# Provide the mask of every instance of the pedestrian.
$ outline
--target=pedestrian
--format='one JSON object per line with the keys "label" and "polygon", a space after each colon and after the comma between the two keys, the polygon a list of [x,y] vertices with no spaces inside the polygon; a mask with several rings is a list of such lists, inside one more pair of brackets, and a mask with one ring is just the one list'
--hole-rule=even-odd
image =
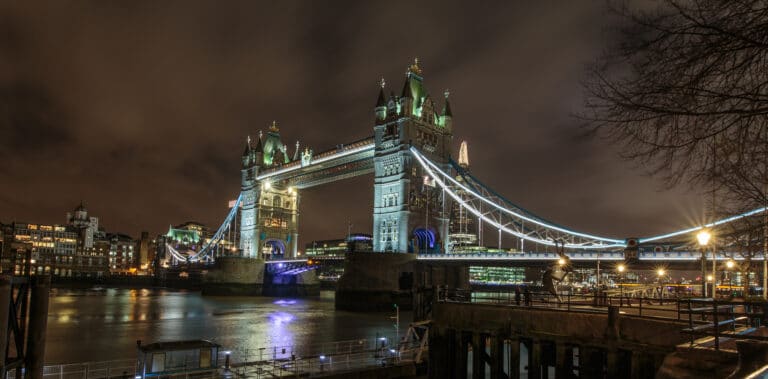
{"label": "pedestrian", "polygon": [[521,303],[521,294],[519,286],[516,286],[515,289],[514,294],[515,292],[515,302],[518,307]]}
{"label": "pedestrian", "polygon": [[526,287],[524,291],[524,297],[525,305],[527,306],[531,306],[531,293],[528,287]]}

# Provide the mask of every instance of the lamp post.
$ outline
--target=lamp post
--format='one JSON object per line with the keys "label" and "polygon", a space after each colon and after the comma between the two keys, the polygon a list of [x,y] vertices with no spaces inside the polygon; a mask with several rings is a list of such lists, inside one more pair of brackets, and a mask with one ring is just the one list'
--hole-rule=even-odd
{"label": "lamp post", "polygon": [[660,299],[660,305],[664,304],[663,303],[663,296],[665,288],[664,287],[663,277],[665,274],[665,270],[662,268],[658,268],[660,269],[657,269],[658,280],[660,284],[660,291],[659,295]]}
{"label": "lamp post", "polygon": [[728,271],[728,290],[732,295],[732,274],[731,270],[735,267],[735,263],[733,259],[729,259],[726,263],[726,267]]}
{"label": "lamp post", "polygon": [[626,268],[622,263],[617,266],[617,270],[619,274],[619,278],[620,296],[620,306],[624,305],[623,304],[623,274]]}
{"label": "lamp post", "polygon": [[[701,269],[702,291],[702,297],[707,297],[707,293],[706,272],[706,247],[709,241],[711,236],[709,232],[705,230],[701,230],[697,235],[697,239],[700,247],[701,253]],[[714,293],[714,286],[713,291]]]}

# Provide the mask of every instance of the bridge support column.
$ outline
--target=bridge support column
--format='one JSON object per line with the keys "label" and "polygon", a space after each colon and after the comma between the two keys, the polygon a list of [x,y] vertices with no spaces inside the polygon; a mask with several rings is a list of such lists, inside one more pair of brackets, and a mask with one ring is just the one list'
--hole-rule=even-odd
{"label": "bridge support column", "polygon": [[531,340],[528,351],[528,378],[535,379],[540,379],[542,376],[542,349],[541,340],[535,339]]}
{"label": "bridge support column", "polygon": [[500,379],[505,378],[504,371],[504,340],[500,338],[498,333],[490,334],[490,342],[491,346],[490,353],[490,379]]}
{"label": "bridge support column", "polygon": [[513,338],[507,341],[508,351],[508,356],[509,368],[508,377],[511,379],[520,379],[520,347],[521,341],[517,338]]}
{"label": "bridge support column", "polygon": [[42,379],[43,375],[45,348],[45,338],[46,334],[51,280],[50,276],[36,276],[31,279],[30,309],[25,364],[27,372],[26,378],[31,379]]}
{"label": "bridge support column", "polygon": [[573,348],[570,346],[562,342],[557,342],[555,346],[556,352],[556,365],[555,374],[557,379],[570,378],[574,377],[573,370]]}
{"label": "bridge support column", "polygon": [[486,335],[479,333],[473,333],[472,338],[472,379],[485,379],[486,359],[484,359],[486,355]]}
{"label": "bridge support column", "polygon": [[579,346],[579,378],[602,378],[604,371],[603,352],[596,348],[591,347]]}
{"label": "bridge support column", "polygon": [[12,298],[12,276],[8,275],[0,276],[0,352],[3,358],[0,362],[0,373],[5,373],[5,353],[7,349],[9,323],[10,305]]}
{"label": "bridge support column", "polygon": [[457,330],[454,334],[455,348],[453,352],[454,354],[454,369],[451,377],[466,379],[468,374],[468,349],[471,339],[471,334],[470,334]]}
{"label": "bridge support column", "polygon": [[611,350],[606,352],[606,369],[608,377],[625,377],[625,375],[622,375],[622,371],[621,367],[623,362],[621,362],[621,352],[617,350]]}
{"label": "bridge support column", "polygon": [[435,327],[431,327],[429,333],[430,345],[428,361],[428,372],[433,373],[433,377],[450,378],[452,373],[456,371],[456,363],[454,359],[451,359],[455,354],[456,347],[455,330],[451,329],[440,329]]}
{"label": "bridge support column", "polygon": [[647,360],[642,352],[638,351],[633,351],[631,356],[630,369],[630,379],[639,379],[647,377],[649,375],[645,375],[647,370]]}

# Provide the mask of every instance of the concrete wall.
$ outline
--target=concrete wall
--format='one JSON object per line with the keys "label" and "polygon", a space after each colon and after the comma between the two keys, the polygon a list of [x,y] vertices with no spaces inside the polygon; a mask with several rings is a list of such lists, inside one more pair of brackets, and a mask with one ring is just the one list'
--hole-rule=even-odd
{"label": "concrete wall", "polygon": [[356,311],[366,311],[387,310],[392,308],[392,304],[396,303],[404,309],[408,309],[412,306],[410,293],[413,286],[413,274],[413,266],[416,256],[412,254],[398,253],[371,253],[353,252],[346,255],[344,274],[339,280],[335,299],[336,309]]}
{"label": "concrete wall", "polygon": [[262,289],[264,278],[264,261],[260,259],[237,257],[221,257],[217,259],[215,267],[207,272],[203,277],[203,295],[213,295],[258,296],[262,295]]}

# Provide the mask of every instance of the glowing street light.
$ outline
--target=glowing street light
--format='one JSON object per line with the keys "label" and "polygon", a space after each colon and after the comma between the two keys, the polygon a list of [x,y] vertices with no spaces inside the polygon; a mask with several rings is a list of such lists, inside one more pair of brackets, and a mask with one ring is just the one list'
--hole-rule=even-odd
{"label": "glowing street light", "polygon": [[729,269],[731,269],[735,266],[735,262],[732,260],[728,260],[726,263],[726,267]]}
{"label": "glowing street light", "polygon": [[[707,283],[703,280],[706,276],[706,247],[711,237],[711,235],[707,230],[703,229],[696,235],[700,247],[701,253],[701,266],[702,288],[702,297],[707,297]],[[714,293],[714,286],[713,291]]]}
{"label": "glowing street light", "polygon": [[663,268],[659,268],[658,270],[657,268],[657,275],[660,277],[658,278],[662,278],[665,274],[666,273],[664,269]]}
{"label": "glowing street light", "polygon": [[704,230],[703,230],[698,233],[696,237],[700,246],[705,247],[707,246],[709,241],[711,237],[711,235],[708,231]]}
{"label": "glowing street light", "polygon": [[566,262],[564,258],[559,258],[558,260],[558,264],[561,266],[565,265]]}
{"label": "glowing street light", "polygon": [[620,274],[619,278],[620,296],[620,306],[624,305],[623,304],[623,274],[626,268],[624,264],[620,264],[617,266],[617,270]]}

